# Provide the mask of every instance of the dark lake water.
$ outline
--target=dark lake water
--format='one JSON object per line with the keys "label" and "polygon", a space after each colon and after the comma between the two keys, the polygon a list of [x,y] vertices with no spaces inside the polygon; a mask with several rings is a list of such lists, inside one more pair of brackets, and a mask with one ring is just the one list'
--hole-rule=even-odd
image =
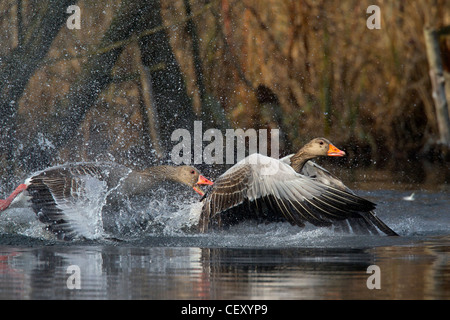
{"label": "dark lake water", "polygon": [[[439,191],[416,190],[414,201],[401,200],[413,192],[389,190],[363,191],[357,193],[378,203],[377,214],[402,237],[363,236],[340,234],[327,229],[308,227],[301,229],[282,223],[259,225],[249,223],[237,226],[225,231],[216,231],[209,234],[199,235],[172,228],[119,241],[101,239],[69,242],[62,242],[39,235],[39,226],[27,221],[27,215],[0,218],[0,299],[185,299],[189,300],[206,299],[391,299],[450,299],[450,197],[448,189]],[[371,288],[376,284],[379,288]]]}

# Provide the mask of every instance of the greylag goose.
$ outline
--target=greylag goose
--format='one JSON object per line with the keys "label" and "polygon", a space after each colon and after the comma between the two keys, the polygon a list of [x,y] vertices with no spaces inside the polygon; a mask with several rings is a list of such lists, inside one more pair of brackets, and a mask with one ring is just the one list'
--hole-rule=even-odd
{"label": "greylag goose", "polygon": [[327,140],[318,138],[313,140],[295,154],[279,160],[258,154],[253,154],[238,163],[228,170],[216,180],[210,193],[205,197],[198,226],[201,232],[206,232],[209,227],[221,227],[251,218],[269,221],[286,220],[292,224],[302,227],[308,222],[316,226],[336,226],[344,229],[344,224],[348,222],[353,228],[357,226],[368,234],[374,230],[373,224],[388,235],[397,235],[372,213],[376,205],[356,195],[348,188],[343,188],[343,183],[338,179],[324,179],[328,176],[333,177],[326,170],[316,165],[310,165],[308,161],[318,156],[344,156],[345,152],[338,149]]}
{"label": "greylag goose", "polygon": [[[214,184],[200,174],[195,167],[187,166],[154,166],[142,171],[136,171],[115,163],[71,163],[46,169],[33,175],[17,187],[7,199],[0,201],[0,212],[10,207],[31,207],[40,221],[47,225],[47,229],[53,232],[61,239],[71,239],[77,236],[88,237],[102,228],[102,211],[106,208],[112,209],[113,213],[121,209],[117,207],[123,204],[122,199],[143,194],[165,181],[180,183],[191,187],[201,195],[205,195],[198,185],[209,185]],[[86,217],[80,213],[84,211],[94,213],[95,217]]]}
{"label": "greylag goose", "polygon": [[[354,192],[349,188],[339,179],[327,170],[310,160],[322,156],[344,156],[345,153],[337,148],[328,140],[324,138],[314,138],[295,154],[289,155],[279,160],[290,165],[296,172],[313,179],[323,184],[354,194]],[[334,225],[342,229],[348,231],[350,227],[355,233],[366,233],[379,234],[378,230],[390,236],[398,236],[398,234],[390,228],[376,216],[375,212],[371,211],[342,221],[337,221]]]}
{"label": "greylag goose", "polygon": [[206,232],[209,227],[221,227],[233,224],[243,220],[256,218],[267,221],[288,221],[292,224],[302,227],[308,222],[316,226],[332,226],[334,222],[350,218],[370,211],[375,208],[375,204],[346,191],[330,186],[325,185],[313,179],[298,173],[288,164],[282,161],[259,154],[253,154],[238,162],[216,180],[210,193],[204,197],[198,228],[202,232]]}

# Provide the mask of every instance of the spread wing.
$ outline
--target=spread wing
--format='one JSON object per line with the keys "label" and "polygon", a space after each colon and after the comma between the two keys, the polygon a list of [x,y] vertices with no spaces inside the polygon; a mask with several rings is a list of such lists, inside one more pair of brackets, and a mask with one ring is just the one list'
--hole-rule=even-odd
{"label": "spread wing", "polygon": [[[251,215],[271,220],[283,218],[295,225],[303,226],[306,221],[318,226],[330,226],[335,221],[343,220],[374,209],[375,205],[371,202],[348,192],[323,184],[297,173],[287,164],[278,160],[258,154],[253,154],[236,164],[217,179],[210,194],[205,198],[199,225],[200,231],[206,231],[209,226],[217,225],[222,227],[223,221],[239,220],[251,212]],[[241,210],[229,210],[236,208]]]}
{"label": "spread wing", "polygon": [[48,229],[55,233],[61,238],[68,239],[78,235],[84,235],[90,237],[99,232],[101,228],[101,210],[107,195],[107,188],[105,171],[104,168],[90,164],[84,165],[73,165],[54,167],[48,170],[43,171],[30,178],[27,190],[31,198],[31,204],[40,221],[48,225]]}

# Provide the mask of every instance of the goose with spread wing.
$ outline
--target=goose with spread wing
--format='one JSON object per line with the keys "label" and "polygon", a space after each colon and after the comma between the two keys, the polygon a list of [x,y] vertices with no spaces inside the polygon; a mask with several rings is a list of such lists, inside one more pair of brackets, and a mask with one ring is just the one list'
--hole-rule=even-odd
{"label": "goose with spread wing", "polygon": [[61,239],[71,239],[75,237],[85,237],[89,238],[103,228],[104,211],[108,209],[113,215],[121,210],[125,199],[147,193],[165,182],[184,184],[192,188],[201,195],[205,195],[199,185],[209,185],[213,183],[205,178],[196,168],[189,166],[170,166],[166,165],[150,167],[141,171],[133,170],[125,166],[113,163],[84,162],[86,163],[71,163],[46,169],[34,174],[17,187],[8,198],[0,201],[0,211],[13,207],[31,207],[40,221],[47,225],[47,229],[53,232]]}
{"label": "goose with spread wing", "polygon": [[248,219],[254,218],[267,221],[275,221],[286,220],[295,225],[302,227],[308,222],[316,226],[332,226],[333,222],[356,216],[374,209],[375,204],[353,194],[321,183],[298,173],[289,165],[282,161],[259,154],[253,154],[239,162],[223,174],[216,180],[210,193],[205,197],[199,223],[199,231],[204,232],[211,227],[221,227],[233,224]]}
{"label": "goose with spread wing", "polygon": [[[266,221],[288,221],[292,224],[302,227],[308,222],[316,226],[340,226],[346,221],[371,221],[370,218],[362,218],[375,210],[375,204],[354,194],[349,190],[345,190],[337,184],[325,183],[312,175],[300,173],[304,168],[307,161],[320,155],[337,156],[342,156],[346,154],[324,139],[322,144],[318,142],[316,151],[310,146],[285,159],[279,160],[258,154],[253,154],[242,160],[228,170],[217,179],[210,193],[205,197],[198,226],[201,232],[205,232],[210,228],[219,228],[237,223],[247,219],[254,219]],[[368,223],[360,226],[368,231],[372,229],[372,224]]]}
{"label": "goose with spread wing", "polygon": [[[290,165],[296,172],[313,179],[323,184],[354,194],[354,192],[349,188],[338,178],[321,166],[310,160],[323,156],[345,156],[345,152],[340,150],[336,147],[328,140],[324,138],[314,138],[303,147],[295,154],[289,155],[279,160]],[[334,226],[345,231],[350,231],[350,228],[354,233],[373,234],[378,234],[381,232],[389,236],[398,236],[398,234],[388,226],[378,217],[374,211],[373,211],[343,220],[334,222]]]}

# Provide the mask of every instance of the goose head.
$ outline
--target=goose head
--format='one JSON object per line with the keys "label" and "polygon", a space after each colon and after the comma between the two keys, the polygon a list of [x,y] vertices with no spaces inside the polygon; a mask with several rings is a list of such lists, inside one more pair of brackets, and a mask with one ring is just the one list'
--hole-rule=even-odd
{"label": "goose head", "polygon": [[314,139],[313,139],[302,148],[304,153],[305,154],[316,157],[319,156],[338,156],[340,157],[345,156],[345,152],[339,149],[335,146],[328,140],[324,138],[316,138]]}
{"label": "goose head", "polygon": [[341,150],[336,147],[328,140],[324,138],[314,138],[303,147],[294,155],[290,159],[290,164],[296,172],[300,172],[307,161],[315,158],[321,156],[338,156],[340,157],[345,156],[345,152]]}
{"label": "goose head", "polygon": [[203,197],[204,193],[200,187],[200,185],[213,185],[213,183],[202,175],[197,169],[191,166],[178,166],[176,171],[176,175],[174,178],[180,182],[191,187],[198,193]]}

